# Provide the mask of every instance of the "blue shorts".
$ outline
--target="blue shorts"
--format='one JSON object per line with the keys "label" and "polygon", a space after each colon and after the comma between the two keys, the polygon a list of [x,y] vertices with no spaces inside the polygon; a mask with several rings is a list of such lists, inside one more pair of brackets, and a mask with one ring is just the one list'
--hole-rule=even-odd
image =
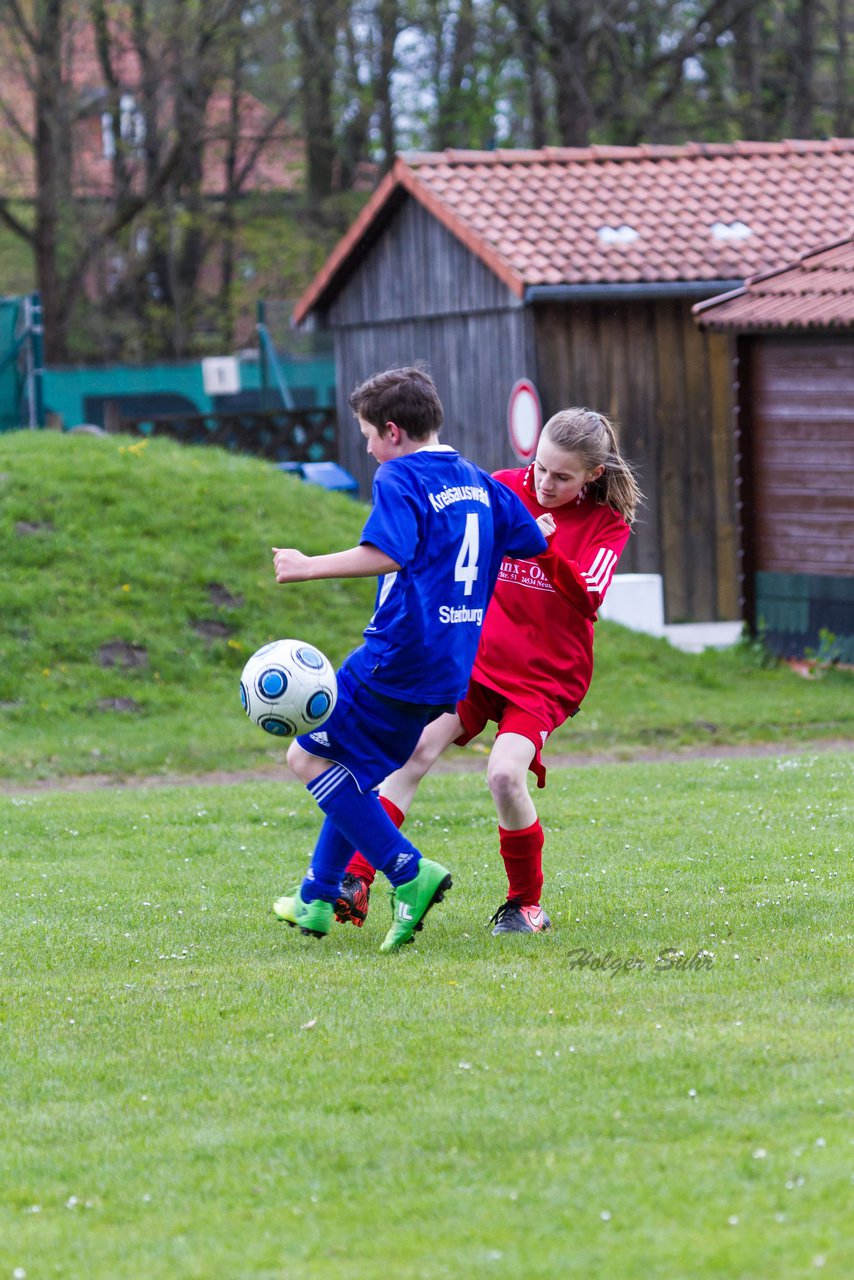
{"label": "blue shorts", "polygon": [[334,711],[319,729],[299,736],[295,739],[306,752],[339,764],[350,773],[362,793],[372,790],[409,759],[425,726],[440,713],[454,708],[443,706],[431,707],[396,702],[374,693],[350,674],[345,663],[337,673],[338,697]]}

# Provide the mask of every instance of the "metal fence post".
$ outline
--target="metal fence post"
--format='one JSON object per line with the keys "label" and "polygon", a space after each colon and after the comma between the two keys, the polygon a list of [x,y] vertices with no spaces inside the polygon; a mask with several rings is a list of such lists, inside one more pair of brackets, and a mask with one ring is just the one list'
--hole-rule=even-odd
{"label": "metal fence post", "polygon": [[256,305],[256,329],[258,341],[260,386],[260,406],[262,411],[266,411],[268,407],[267,388],[267,379],[268,371],[266,350],[262,335],[265,327],[266,308],[264,300],[259,298]]}
{"label": "metal fence post", "polygon": [[43,347],[43,319],[40,292],[35,292],[25,297],[27,385],[28,414],[29,418],[28,427],[33,428],[44,426]]}

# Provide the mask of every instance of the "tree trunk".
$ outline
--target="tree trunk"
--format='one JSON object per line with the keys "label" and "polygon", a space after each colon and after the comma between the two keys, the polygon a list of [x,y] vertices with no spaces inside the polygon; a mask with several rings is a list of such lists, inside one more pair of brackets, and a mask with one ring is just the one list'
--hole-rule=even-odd
{"label": "tree trunk", "polygon": [[733,53],[733,65],[739,104],[738,120],[740,136],[752,140],[765,140],[767,133],[762,97],[761,57],[762,53],[758,15],[752,8],[742,14],[733,25],[734,44]]}
{"label": "tree trunk", "polygon": [[379,129],[384,158],[383,163],[386,170],[392,166],[396,149],[396,136],[392,100],[392,79],[395,68],[395,46],[400,27],[400,11],[399,0],[379,0],[379,32],[380,44],[375,95],[379,112]]}
{"label": "tree trunk", "polygon": [[335,149],[333,102],[336,39],[338,23],[338,4],[328,0],[299,0],[296,26],[300,57],[302,111],[307,163],[307,194],[310,207],[315,208],[333,192]]}
{"label": "tree trunk", "polygon": [[835,97],[834,112],[834,130],[837,137],[849,137],[852,130],[852,115],[849,90],[851,74],[848,10],[847,0],[837,0],[835,15],[836,49],[834,72]]}
{"label": "tree trunk", "polygon": [[511,14],[515,30],[512,39],[523,69],[526,89],[527,139],[532,147],[539,149],[548,144],[548,120],[543,85],[543,74],[542,57],[544,49],[544,38],[538,26],[539,7],[531,0],[507,0],[507,6]]}
{"label": "tree trunk", "polygon": [[239,186],[237,167],[237,158],[240,130],[240,96],[242,88],[243,60],[240,45],[235,45],[231,70],[231,85],[225,163],[225,187],[220,221],[221,233],[220,276],[218,299],[219,327],[223,342],[231,346],[234,334],[234,273],[236,230],[236,203]]}
{"label": "tree trunk", "polygon": [[475,49],[475,21],[472,0],[460,0],[454,26],[447,80],[438,103],[437,140],[439,150],[449,147],[465,147],[469,141],[469,118],[473,113],[468,101],[474,91],[473,68]]}
{"label": "tree trunk", "polygon": [[809,138],[813,131],[815,98],[814,85],[817,23],[816,0],[800,0],[797,11],[794,31],[795,41],[792,49],[793,91],[791,124],[792,134],[795,138]]}
{"label": "tree trunk", "polygon": [[41,295],[45,336],[45,360],[54,363],[65,361],[68,355],[69,301],[63,290],[59,260],[63,215],[70,207],[70,162],[71,142],[62,66],[62,43],[65,17],[63,0],[48,0],[42,10],[39,28],[36,33],[35,100],[35,139],[36,205],[33,243],[38,285]]}
{"label": "tree trunk", "polygon": [[587,20],[586,5],[570,7],[558,0],[549,0],[547,7],[550,36],[547,46],[551,73],[554,81],[558,129],[561,145],[587,147],[595,121],[594,107],[585,84],[587,77]]}

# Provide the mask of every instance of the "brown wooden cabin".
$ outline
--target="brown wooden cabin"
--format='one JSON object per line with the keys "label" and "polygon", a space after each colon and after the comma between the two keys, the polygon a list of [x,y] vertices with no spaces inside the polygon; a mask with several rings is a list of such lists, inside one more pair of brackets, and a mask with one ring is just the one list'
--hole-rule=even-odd
{"label": "brown wooden cabin", "polygon": [[346,402],[351,388],[377,370],[423,359],[436,379],[446,410],[445,438],[488,470],[515,464],[507,426],[508,399],[517,380],[528,377],[538,389],[544,420],[560,408],[585,403],[619,421],[624,453],[636,465],[647,502],[619,570],[663,575],[667,622],[725,620],[739,617],[730,335],[704,335],[693,322],[692,306],[773,265],[787,245],[795,252],[843,233],[854,201],[854,139],[829,142],[748,143],[444,153],[397,158],[391,171],[298,303],[293,320],[334,332],[341,463],[358,478],[362,495],[369,496],[373,468]]}
{"label": "brown wooden cabin", "polygon": [[811,652],[825,658],[854,663],[854,238],[850,237],[803,255],[794,263],[751,279],[743,288],[695,307],[697,325],[711,335],[737,335],[733,390],[737,408],[738,516],[741,565],[740,598],[743,618],[779,655],[796,657]]}

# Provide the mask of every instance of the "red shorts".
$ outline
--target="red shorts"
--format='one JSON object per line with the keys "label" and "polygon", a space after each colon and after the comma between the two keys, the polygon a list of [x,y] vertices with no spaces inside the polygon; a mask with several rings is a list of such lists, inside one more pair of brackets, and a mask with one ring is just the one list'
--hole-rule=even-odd
{"label": "red shorts", "polygon": [[498,725],[497,734],[512,732],[524,737],[534,745],[535,753],[528,769],[536,775],[538,788],[544,788],[546,779],[546,769],[542,762],[541,753],[550,731],[542,720],[512,703],[503,695],[471,679],[465,699],[456,704],[456,712],[462,723],[464,731],[455,741],[457,745],[465,745],[482,732],[488,722],[493,721]]}

